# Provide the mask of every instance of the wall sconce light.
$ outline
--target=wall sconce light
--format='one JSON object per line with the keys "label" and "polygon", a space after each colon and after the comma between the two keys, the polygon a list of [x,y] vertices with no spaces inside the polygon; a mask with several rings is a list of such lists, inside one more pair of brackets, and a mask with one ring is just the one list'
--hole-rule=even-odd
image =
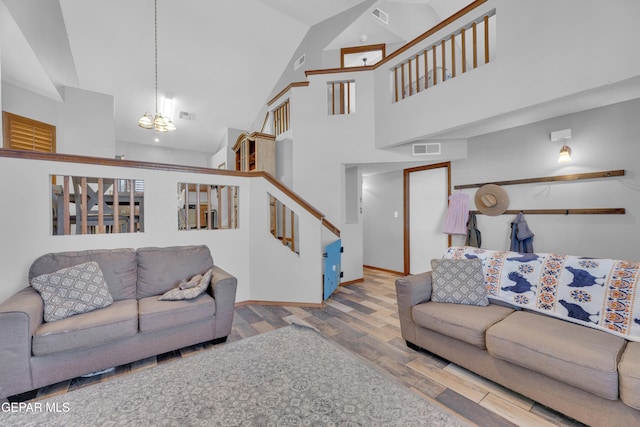
{"label": "wall sconce light", "polygon": [[562,145],[559,154],[558,162],[566,162],[571,161],[571,148],[566,144],[566,140],[571,139],[572,135],[572,131],[571,128],[562,130],[549,133],[551,142],[562,141]]}

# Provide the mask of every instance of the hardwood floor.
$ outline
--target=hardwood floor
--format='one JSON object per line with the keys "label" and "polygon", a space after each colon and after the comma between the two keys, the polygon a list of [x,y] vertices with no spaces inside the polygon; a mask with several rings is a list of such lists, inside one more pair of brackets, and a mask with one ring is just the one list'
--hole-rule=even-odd
{"label": "hardwood floor", "polygon": [[[295,322],[312,326],[329,338],[388,374],[420,396],[466,418],[474,426],[578,426],[582,425],[509,390],[471,373],[436,356],[423,351],[417,352],[408,348],[401,337],[397,312],[394,281],[397,276],[390,273],[366,268],[364,282],[339,288],[329,300],[324,308],[305,308],[285,306],[249,305],[237,308],[235,313],[233,328],[227,342],[232,342],[283,327]],[[11,398],[15,401],[38,400],[150,367],[212,347],[212,344],[201,344],[118,367],[112,372],[88,378],[77,378]]]}

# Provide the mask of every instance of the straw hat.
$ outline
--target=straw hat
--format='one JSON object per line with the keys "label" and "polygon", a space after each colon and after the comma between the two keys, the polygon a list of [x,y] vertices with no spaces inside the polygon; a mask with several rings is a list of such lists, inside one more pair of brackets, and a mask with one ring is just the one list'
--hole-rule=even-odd
{"label": "straw hat", "polygon": [[504,213],[507,209],[509,203],[509,199],[506,191],[497,185],[493,184],[486,184],[477,190],[474,199],[476,207],[481,213],[491,216],[496,216]]}

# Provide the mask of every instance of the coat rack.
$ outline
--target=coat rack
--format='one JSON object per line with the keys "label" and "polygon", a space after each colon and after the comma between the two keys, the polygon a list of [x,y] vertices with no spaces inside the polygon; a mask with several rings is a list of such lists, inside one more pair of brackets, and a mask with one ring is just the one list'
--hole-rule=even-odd
{"label": "coat rack", "polygon": [[[453,188],[458,190],[472,188],[479,188],[487,184],[503,185],[513,185],[535,183],[540,183],[562,181],[571,181],[587,179],[606,178],[621,176],[625,175],[625,170],[611,170],[609,171],[587,173],[552,176],[504,181],[458,185]],[[527,214],[544,214],[559,215],[582,214],[626,214],[625,208],[585,208],[583,209],[537,209],[515,210],[507,210],[502,214],[516,214],[520,213]],[[476,214],[483,214],[478,211],[471,211]]]}

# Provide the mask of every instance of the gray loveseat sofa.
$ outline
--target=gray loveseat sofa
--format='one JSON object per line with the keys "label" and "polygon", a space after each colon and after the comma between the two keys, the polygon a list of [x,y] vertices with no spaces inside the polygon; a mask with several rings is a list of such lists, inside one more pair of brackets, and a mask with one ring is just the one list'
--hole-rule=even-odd
{"label": "gray loveseat sofa", "polygon": [[[180,246],[176,247],[77,251],[47,254],[34,261],[30,268],[28,279],[94,260],[100,266],[113,300],[109,306],[48,323],[43,320],[44,304],[39,293],[31,285],[21,290],[0,305],[0,395],[7,397],[61,381],[206,341],[223,342],[231,331],[234,310],[237,279],[214,264],[208,246]],[[206,292],[193,299],[174,301],[159,300],[159,296],[176,287],[181,281],[213,269],[211,282]]]}
{"label": "gray loveseat sofa", "polygon": [[[460,304],[432,301],[433,271],[396,279],[396,287],[401,333],[410,348],[426,350],[573,418],[592,426],[640,425],[640,342],[632,341],[608,332],[581,325],[577,318],[565,320],[495,300],[487,306]],[[497,253],[496,257],[484,260],[484,277],[499,275],[499,264],[492,261],[500,257],[505,260],[510,256],[505,253]],[[604,287],[599,275],[597,282],[589,286],[568,288],[574,295],[587,294],[592,287],[595,293]],[[544,286],[517,294],[518,302],[528,296],[541,296],[546,290]],[[607,314],[613,318],[614,314],[604,304],[600,310],[582,321],[595,323],[596,315]],[[560,281],[573,276],[567,271],[569,260],[563,264],[557,263]],[[572,304],[569,316],[576,315],[578,304]],[[635,270],[637,282],[638,263],[633,263],[627,271]],[[579,258],[587,263],[594,264],[594,259]],[[574,270],[572,286],[578,274]],[[623,309],[617,302],[613,307]],[[628,288],[621,281],[620,288]],[[640,316],[638,312],[628,320]],[[563,309],[558,303],[558,311]]]}

